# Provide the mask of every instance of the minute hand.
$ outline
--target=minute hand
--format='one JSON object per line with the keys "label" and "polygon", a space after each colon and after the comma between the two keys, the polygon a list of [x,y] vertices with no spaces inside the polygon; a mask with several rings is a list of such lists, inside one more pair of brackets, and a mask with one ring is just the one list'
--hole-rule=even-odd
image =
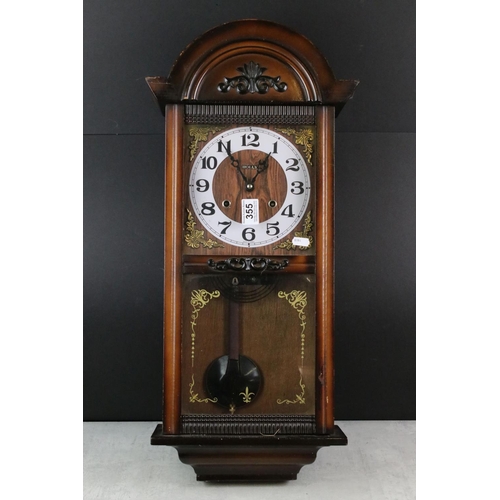
{"label": "minute hand", "polygon": [[269,158],[271,154],[271,153],[272,152],[268,153],[264,160],[259,160],[257,167],[257,170],[254,176],[248,181],[247,182],[247,190],[253,190],[254,186],[254,182],[256,178],[261,172],[265,171],[268,167]]}

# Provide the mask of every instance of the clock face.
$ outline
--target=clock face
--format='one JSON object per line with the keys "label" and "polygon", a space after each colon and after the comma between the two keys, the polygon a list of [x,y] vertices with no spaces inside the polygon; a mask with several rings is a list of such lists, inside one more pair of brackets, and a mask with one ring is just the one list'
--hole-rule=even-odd
{"label": "clock face", "polygon": [[308,168],[300,152],[287,138],[273,130],[257,127],[247,126],[229,129],[213,137],[195,158],[189,177],[189,196],[195,214],[206,230],[218,239],[238,247],[252,248],[266,246],[278,241],[292,232],[303,218],[309,203],[311,184]]}

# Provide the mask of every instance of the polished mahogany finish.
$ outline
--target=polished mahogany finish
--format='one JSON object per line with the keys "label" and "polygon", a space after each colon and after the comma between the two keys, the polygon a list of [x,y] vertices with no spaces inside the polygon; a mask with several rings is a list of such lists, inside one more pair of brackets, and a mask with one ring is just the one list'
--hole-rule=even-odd
{"label": "polished mahogany finish", "polygon": [[[147,81],[157,100],[162,113],[166,104],[183,101],[223,101],[288,103],[292,102],[317,103],[334,106],[338,115],[346,101],[350,99],[358,82],[354,80],[337,80],[326,60],[307,38],[285,27],[272,22],[257,20],[243,20],[225,24],[211,30],[194,41],[178,58],[168,78],[160,77],[149,77]],[[277,91],[263,94],[248,92],[244,94],[230,91],[222,94],[219,90],[219,86],[225,79],[237,76],[237,68],[257,60],[266,68],[265,74],[275,78],[279,76],[281,82],[286,83],[287,89],[281,92]]]}
{"label": "polished mahogany finish", "polygon": [[339,427],[335,426],[328,436],[301,435],[289,436],[270,435],[252,436],[203,436],[203,446],[200,446],[200,437],[195,435],[172,436],[162,432],[162,426],[158,424],[151,438],[152,445],[166,445],[175,447],[182,462],[192,466],[199,481],[280,481],[295,480],[301,468],[314,462],[320,447],[338,445],[347,445],[347,438]]}
{"label": "polished mahogany finish", "polygon": [[[342,107],[352,97],[357,80],[337,80],[325,59],[308,39],[285,27],[268,21],[246,20],[224,24],[203,34],[184,50],[167,77],[150,77],[146,80],[165,118],[165,259],[163,420],[151,438],[152,444],[175,446],[182,461],[194,467],[199,480],[293,480],[302,466],[313,462],[320,447],[347,444],[347,439],[334,421],[334,123]],[[264,224],[262,245],[245,246],[258,229],[243,225],[242,241],[223,239],[221,225],[237,227],[243,216],[243,202],[253,198]],[[309,193],[298,212],[284,200],[303,189],[307,178]],[[277,217],[297,219],[285,235],[279,237]],[[257,144],[254,127],[269,140],[264,151],[250,147]],[[216,207],[221,216],[217,232],[202,217],[214,215]],[[278,149],[286,143],[295,151],[279,160]],[[197,188],[200,200],[197,213],[190,195]],[[219,139],[227,132],[233,143],[232,150]],[[211,175],[192,177],[196,164],[201,171]],[[308,175],[293,177],[301,164]],[[265,234],[278,235],[271,244]],[[233,148],[241,136],[238,153]],[[210,185],[210,198],[203,198]]]}

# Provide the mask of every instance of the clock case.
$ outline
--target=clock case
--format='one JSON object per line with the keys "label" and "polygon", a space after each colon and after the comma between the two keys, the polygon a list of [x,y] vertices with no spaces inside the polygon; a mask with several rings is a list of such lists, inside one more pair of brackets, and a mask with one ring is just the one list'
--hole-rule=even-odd
{"label": "clock case", "polygon": [[[347,438],[334,421],[334,130],[335,118],[353,94],[357,80],[337,80],[325,59],[311,42],[301,35],[275,23],[257,20],[245,20],[225,24],[206,33],[197,39],[179,56],[168,77],[147,77],[147,82],[165,118],[165,259],[163,421],[155,428],[150,444],[175,446],[182,462],[192,465],[199,480],[294,480],[302,466],[314,462],[318,450],[324,446],[347,444]],[[311,424],[306,427],[293,425],[292,420],[279,422],[267,432],[254,421],[254,433],[233,433],[226,424],[231,415],[216,415],[207,429],[182,419],[183,365],[183,345],[182,334],[186,305],[190,300],[183,285],[187,275],[207,273],[207,255],[190,255],[185,250],[185,199],[186,129],[192,124],[235,125],[277,125],[296,127],[306,125],[315,127],[315,188],[311,198],[314,208],[315,252],[280,252],[279,258],[286,256],[290,263],[282,272],[288,276],[314,274],[315,351],[314,396],[315,406]]]}

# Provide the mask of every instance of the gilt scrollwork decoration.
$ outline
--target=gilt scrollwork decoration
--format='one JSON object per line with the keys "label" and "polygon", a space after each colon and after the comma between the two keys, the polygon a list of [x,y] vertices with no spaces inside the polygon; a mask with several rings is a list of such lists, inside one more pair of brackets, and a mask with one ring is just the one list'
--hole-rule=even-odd
{"label": "gilt scrollwork decoration", "polygon": [[215,134],[223,129],[222,127],[215,126],[207,126],[202,125],[196,126],[189,127],[188,132],[190,137],[192,138],[189,145],[190,161],[193,160],[198,151],[198,142],[207,142],[209,133]]}
{"label": "gilt scrollwork decoration", "polygon": [[201,399],[198,394],[193,391],[193,388],[195,383],[194,379],[194,375],[192,375],[192,381],[189,385],[189,391],[190,395],[189,402],[194,403],[194,402],[201,403],[217,403],[217,398],[205,398]]}
{"label": "gilt scrollwork decoration", "polygon": [[[192,367],[194,367],[196,333],[196,329],[199,313],[212,299],[216,299],[220,297],[220,291],[216,290],[210,292],[204,289],[192,290],[190,303],[192,307],[191,320],[191,355]],[[197,392],[194,391],[194,387],[195,383],[194,374],[192,374],[191,382],[189,385],[189,395],[190,393],[189,401],[192,403],[216,403],[218,398],[200,398]]]}
{"label": "gilt scrollwork decoration", "polygon": [[305,311],[307,304],[307,294],[305,291],[297,290],[292,290],[291,292],[279,291],[278,293],[278,297],[286,300],[295,311],[297,311],[301,329],[300,334],[300,366],[299,370],[300,374],[299,385],[301,392],[296,394],[294,399],[277,399],[277,404],[305,404],[305,391],[306,387],[302,378],[302,371],[304,363],[305,351],[305,344],[306,336],[305,331],[307,324],[307,319]]}
{"label": "gilt scrollwork decoration", "polygon": [[248,93],[252,93],[266,94],[271,88],[281,93],[287,90],[288,86],[285,82],[281,82],[281,76],[273,77],[262,74],[268,69],[252,61],[236,69],[242,74],[231,78],[225,77],[223,82],[219,83],[217,88],[221,92],[226,93],[233,87],[238,93],[243,95]]}
{"label": "gilt scrollwork decoration", "polygon": [[223,248],[224,245],[214,240],[210,239],[205,239],[205,231],[196,229],[196,223],[192,214],[190,210],[186,208],[188,215],[187,220],[185,224],[185,232],[184,239],[188,247],[195,249],[202,247],[210,249],[215,248]]}
{"label": "gilt scrollwork decoration", "polygon": [[300,250],[306,250],[312,247],[313,242],[313,238],[312,234],[313,225],[311,211],[309,211],[306,216],[303,224],[302,231],[295,232],[294,236],[298,238],[304,238],[309,240],[309,245],[297,245],[293,243],[293,239],[288,239],[281,242],[277,245],[273,247],[273,249]]}
{"label": "gilt scrollwork decoration", "polygon": [[305,404],[305,385],[302,381],[302,377],[301,376],[299,382],[299,386],[301,389],[301,393],[295,395],[295,399],[291,400],[287,399],[277,399],[277,404],[294,404],[298,403],[301,404]]}
{"label": "gilt scrollwork decoration", "polygon": [[190,303],[192,307],[191,320],[191,352],[192,366],[194,366],[195,348],[196,333],[195,329],[199,313],[212,299],[220,298],[220,291],[216,290],[212,292],[208,292],[207,290],[203,289],[198,290],[193,290],[191,294],[191,299]]}
{"label": "gilt scrollwork decoration", "polygon": [[303,146],[302,150],[309,164],[312,165],[313,143],[314,135],[312,129],[308,128],[277,128],[277,130],[289,136],[293,136],[297,145]]}

